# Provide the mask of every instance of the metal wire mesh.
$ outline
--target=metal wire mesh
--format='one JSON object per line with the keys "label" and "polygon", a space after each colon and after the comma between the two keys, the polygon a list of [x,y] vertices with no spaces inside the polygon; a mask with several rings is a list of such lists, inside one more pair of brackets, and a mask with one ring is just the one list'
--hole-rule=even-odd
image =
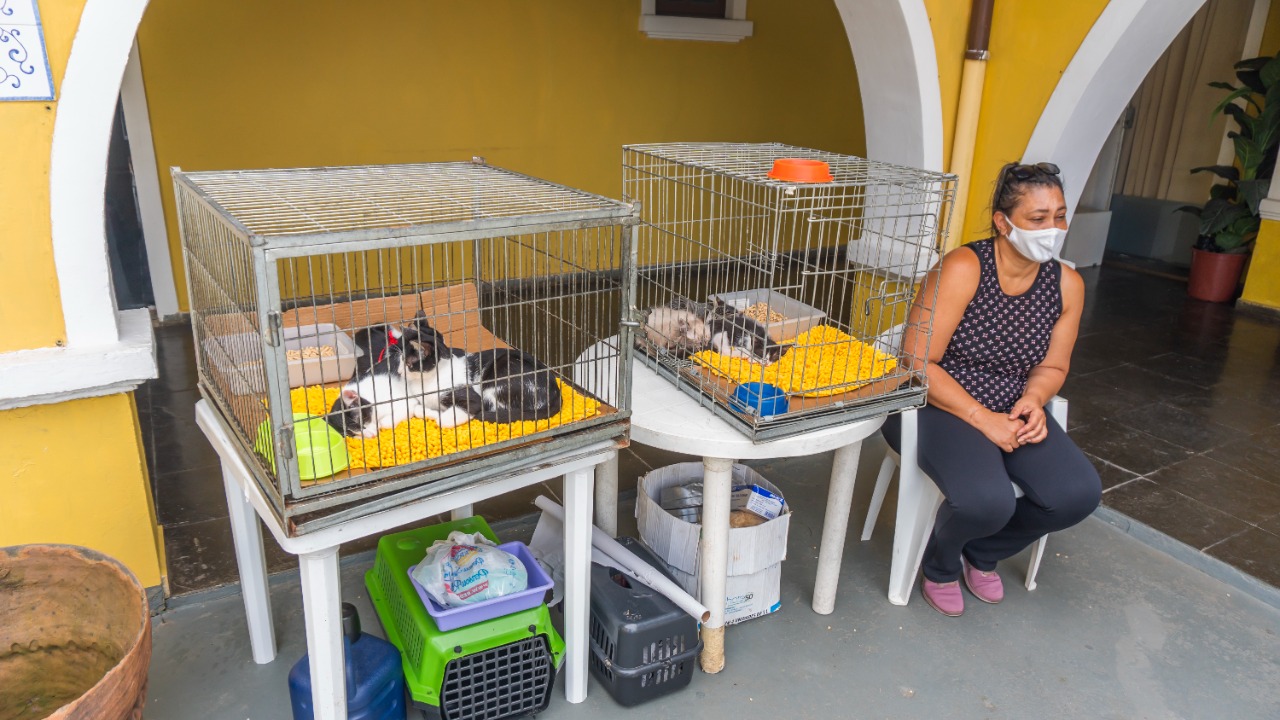
{"label": "metal wire mesh", "polygon": [[[624,200],[639,202],[643,222],[638,239],[637,305],[645,318],[644,335],[637,340],[645,360],[754,439],[764,440],[924,404],[924,357],[903,357],[900,345],[917,284],[937,260],[946,235],[945,219],[954,193],[954,176],[779,144],[676,143],[625,146],[623,156]],[[830,180],[808,184],[773,176],[775,161],[789,158],[821,161],[829,168]],[[930,312],[918,321],[926,334],[931,326]]]}
{"label": "metal wire mesh", "polygon": [[360,230],[385,230],[500,218],[525,221],[542,216],[569,213],[616,214],[617,202],[476,162],[456,162],[381,166],[202,172],[187,175],[207,200],[244,229],[245,233],[262,238],[302,234],[350,234]]}
{"label": "metal wire mesh", "polygon": [[[330,510],[350,516],[352,503],[454,476],[483,479],[483,470],[508,471],[516,463],[572,449],[625,433],[629,372],[610,380],[608,404],[572,381],[574,360],[586,349],[630,329],[623,324],[634,280],[631,248],[637,216],[631,206],[477,163],[175,174],[202,392],[212,398],[283,516]],[[309,233],[325,229],[287,247],[260,242],[264,233]],[[354,238],[351,229],[389,235]],[[614,361],[630,347],[613,344]],[[307,520],[294,528],[322,527]]]}

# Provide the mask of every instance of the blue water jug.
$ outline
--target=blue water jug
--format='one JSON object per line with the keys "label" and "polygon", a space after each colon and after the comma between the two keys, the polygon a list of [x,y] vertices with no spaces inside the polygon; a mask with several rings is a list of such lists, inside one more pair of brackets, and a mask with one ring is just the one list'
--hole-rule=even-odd
{"label": "blue water jug", "polygon": [[[357,609],[351,603],[342,603],[342,612],[348,720],[406,720],[405,685],[400,653],[392,644],[380,638],[362,633]],[[289,686],[294,720],[313,720],[312,691],[308,655],[304,655],[293,667],[289,675]]]}

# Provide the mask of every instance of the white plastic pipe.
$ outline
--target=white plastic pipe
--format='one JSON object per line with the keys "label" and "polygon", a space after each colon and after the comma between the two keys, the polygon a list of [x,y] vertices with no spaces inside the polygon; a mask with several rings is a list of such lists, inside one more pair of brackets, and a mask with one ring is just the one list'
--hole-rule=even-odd
{"label": "white plastic pipe", "polygon": [[[606,555],[622,569],[630,572],[640,581],[669,599],[691,616],[704,623],[710,618],[710,611],[675,583],[598,528],[592,527],[592,546]],[[538,496],[535,500],[535,505],[562,523],[565,521],[563,507],[545,496]]]}

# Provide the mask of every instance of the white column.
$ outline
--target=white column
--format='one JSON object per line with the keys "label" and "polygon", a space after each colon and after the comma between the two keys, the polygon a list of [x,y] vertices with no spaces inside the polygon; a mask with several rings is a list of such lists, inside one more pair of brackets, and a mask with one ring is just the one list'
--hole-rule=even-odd
{"label": "white column", "polygon": [[728,552],[733,460],[707,457],[704,460],[702,529],[700,562],[701,568],[701,591],[699,599],[710,610],[710,618],[702,627],[703,648],[701,652],[701,665],[704,672],[718,674],[725,666],[724,633]]}
{"label": "white column", "polygon": [[341,586],[339,572],[338,547],[332,547],[299,556],[314,716],[315,720],[346,720],[347,714],[341,611]]}
{"label": "white column", "polygon": [[610,459],[596,466],[595,505],[595,525],[611,537],[617,537],[617,504],[619,485],[618,454],[614,453]]}
{"label": "white column", "polygon": [[857,471],[858,462],[862,443],[859,441],[836,450],[834,459],[820,547],[812,606],[816,613],[825,615],[833,612]]}
{"label": "white column", "polygon": [[[224,486],[248,627],[253,658],[257,664],[271,663],[277,655],[267,579],[265,552],[259,519],[240,484],[224,462],[222,468]],[[252,482],[251,478],[245,477],[240,482]]]}
{"label": "white column", "polygon": [[587,667],[591,557],[593,467],[568,473],[564,478],[565,511],[565,613],[564,622],[566,649],[565,672],[565,691],[567,702],[580,703],[587,699]]}

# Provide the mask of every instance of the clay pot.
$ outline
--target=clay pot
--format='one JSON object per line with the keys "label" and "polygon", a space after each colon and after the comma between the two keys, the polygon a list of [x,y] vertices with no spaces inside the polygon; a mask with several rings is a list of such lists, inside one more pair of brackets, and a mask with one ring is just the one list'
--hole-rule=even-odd
{"label": "clay pot", "polygon": [[1239,253],[1217,253],[1193,249],[1192,261],[1188,287],[1188,295],[1193,298],[1209,302],[1228,302],[1234,298],[1247,255]]}
{"label": "clay pot", "polygon": [[114,559],[86,548],[64,545],[26,545],[0,549],[0,720],[34,720],[41,717],[62,720],[133,720],[142,717],[151,651],[151,625],[145,591],[130,571]]}

